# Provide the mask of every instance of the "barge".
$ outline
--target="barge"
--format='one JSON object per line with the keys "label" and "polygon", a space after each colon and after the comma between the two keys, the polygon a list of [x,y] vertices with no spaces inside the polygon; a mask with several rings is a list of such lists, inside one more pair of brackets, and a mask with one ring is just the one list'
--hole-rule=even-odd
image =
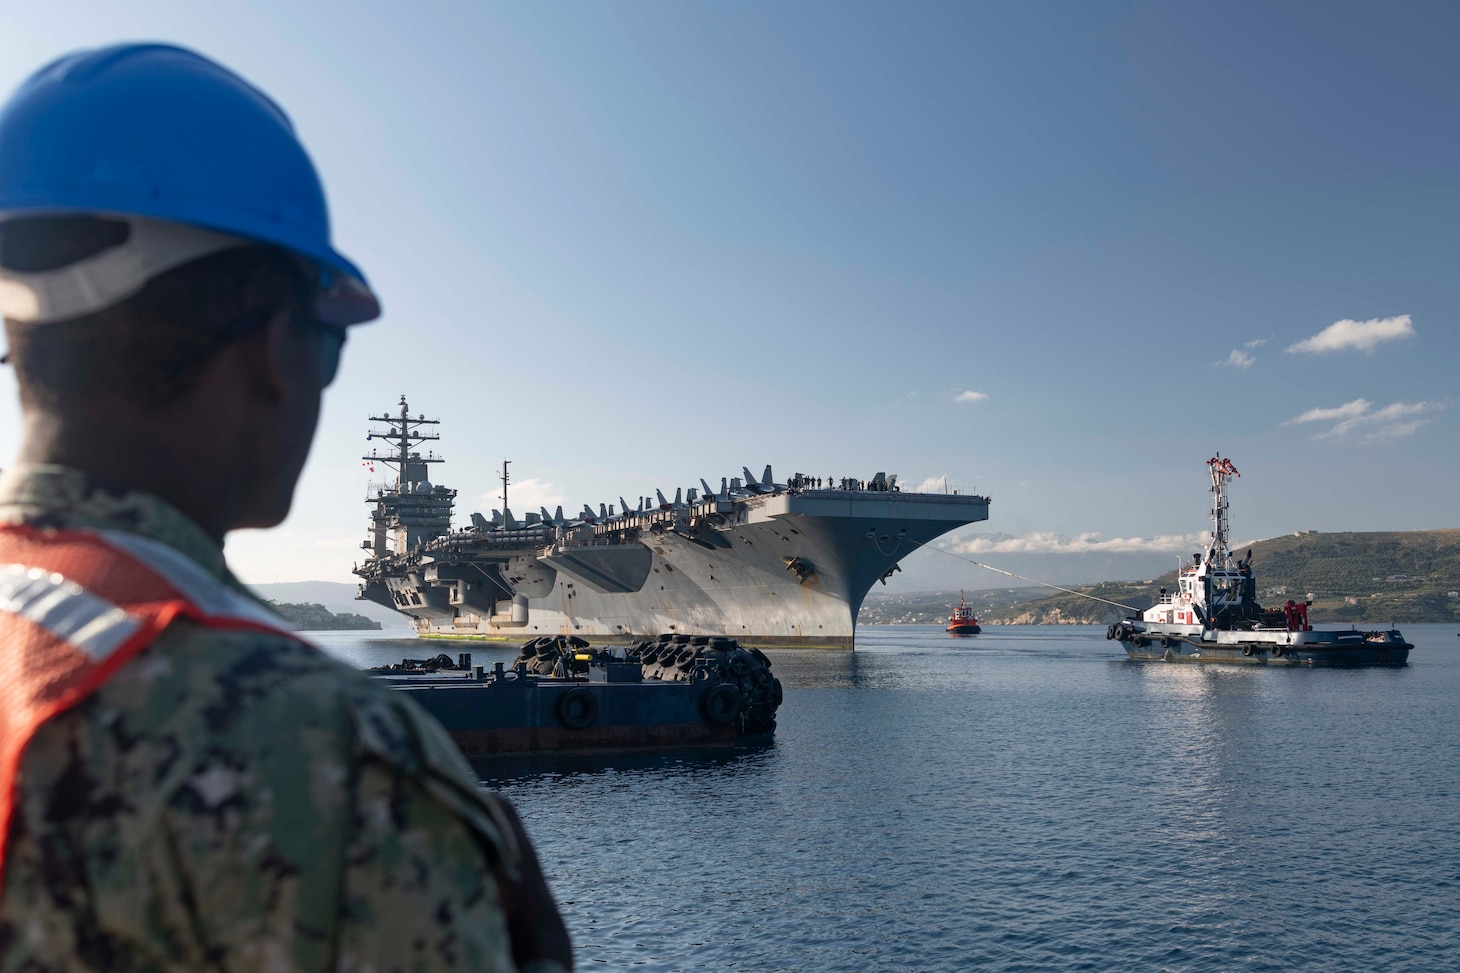
{"label": "barge", "polygon": [[372,676],[405,693],[440,722],[464,754],[470,757],[580,750],[620,750],[662,747],[726,746],[772,737],[783,692],[766,655],[725,638],[670,636],[625,647],[597,649],[580,638],[557,636],[529,640],[513,664],[496,663],[490,671],[472,664],[470,653],[413,659],[371,670]]}

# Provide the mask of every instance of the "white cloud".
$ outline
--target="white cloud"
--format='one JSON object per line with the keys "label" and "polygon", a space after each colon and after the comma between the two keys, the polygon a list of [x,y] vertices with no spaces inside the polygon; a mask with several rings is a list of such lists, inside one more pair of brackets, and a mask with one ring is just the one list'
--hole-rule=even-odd
{"label": "white cloud", "polygon": [[1260,338],[1245,342],[1240,349],[1234,349],[1225,360],[1213,364],[1221,366],[1228,366],[1240,370],[1247,370],[1255,363],[1256,359],[1250,352],[1262,347],[1268,343],[1269,338]]}
{"label": "white cloud", "polygon": [[1313,336],[1298,342],[1287,348],[1288,352],[1319,354],[1347,349],[1354,349],[1370,353],[1381,342],[1411,337],[1415,334],[1410,315],[1406,314],[1388,318],[1378,318],[1360,322],[1348,319],[1337,321]]}
{"label": "white cloud", "polygon": [[914,487],[911,488],[913,493],[945,493],[945,488],[952,489],[953,485],[947,475],[926,478]]}
{"label": "white cloud", "polygon": [[1440,401],[1396,402],[1376,410],[1370,401],[1360,398],[1337,407],[1312,409],[1284,423],[1284,425],[1312,422],[1335,422],[1331,428],[1314,436],[1315,440],[1342,439],[1355,430],[1362,432],[1361,443],[1379,442],[1401,438],[1411,435],[1431,420],[1412,418],[1422,414],[1441,411],[1448,407],[1448,402]]}
{"label": "white cloud", "polygon": [[969,390],[960,393],[955,399],[955,402],[961,403],[966,402],[978,402],[987,400],[989,397],[987,393]]}
{"label": "white cloud", "polygon": [[[537,513],[540,506],[548,507],[549,512],[553,512],[556,506],[564,503],[564,496],[559,488],[551,482],[530,478],[510,483],[508,489],[508,502],[517,517],[527,512]],[[485,493],[480,497],[481,510],[501,509],[502,504],[499,491]]]}
{"label": "white cloud", "polygon": [[1361,439],[1361,443],[1374,443],[1406,437],[1413,434],[1422,426],[1431,420],[1425,419],[1395,423],[1367,434]]}
{"label": "white cloud", "polygon": [[1249,369],[1256,361],[1255,357],[1246,353],[1240,349],[1233,349],[1226,360],[1214,363],[1220,366],[1229,366],[1241,370]]}
{"label": "white cloud", "polygon": [[1356,428],[1362,427],[1368,430],[1363,441],[1368,442],[1402,437],[1411,434],[1428,420],[1397,422],[1406,417],[1445,408],[1441,402],[1425,402],[1405,403],[1401,402],[1392,404],[1376,411],[1351,418],[1339,423],[1327,432],[1314,437],[1324,439],[1342,437]]}
{"label": "white cloud", "polygon": [[1349,419],[1366,413],[1371,407],[1372,403],[1360,397],[1335,408],[1315,408],[1308,411],[1283,423],[1285,425],[1305,423],[1317,421],[1328,421]]}
{"label": "white cloud", "polygon": [[1210,534],[1205,532],[1173,535],[1161,535],[1149,538],[1133,537],[1104,539],[1099,532],[1087,532],[1072,537],[1052,532],[1035,531],[1018,536],[1003,534],[974,534],[946,544],[946,549],[959,554],[1022,553],[1168,552],[1185,554],[1200,548],[1209,542]]}
{"label": "white cloud", "polygon": [[1432,411],[1444,408],[1445,404],[1437,401],[1421,401],[1423,402],[1407,403],[1402,402],[1394,403],[1379,410],[1367,418],[1379,422],[1388,421],[1403,416]]}

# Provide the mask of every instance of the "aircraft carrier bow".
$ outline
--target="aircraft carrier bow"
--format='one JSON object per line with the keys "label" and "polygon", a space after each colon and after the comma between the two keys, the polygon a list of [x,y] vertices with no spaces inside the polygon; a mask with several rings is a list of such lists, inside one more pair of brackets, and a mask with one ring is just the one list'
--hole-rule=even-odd
{"label": "aircraft carrier bow", "polygon": [[363,579],[359,596],[410,616],[418,634],[518,641],[548,635],[579,635],[597,642],[637,640],[671,634],[733,637],[745,645],[852,649],[858,610],[871,586],[899,569],[899,562],[922,545],[959,526],[988,519],[988,497],[958,493],[919,493],[901,489],[894,476],[878,473],[869,480],[823,480],[799,474],[775,484],[770,472],[722,480],[720,489],[676,490],[673,501],[660,492],[631,511],[624,500],[565,520],[561,507],[516,519],[506,504],[489,519],[473,512],[471,526],[454,531],[450,524],[457,491],[429,482],[428,469],[442,458],[418,452],[438,420],[412,416],[403,396],[398,414],[373,416],[370,437],[390,443],[392,450],[363,457],[396,473],[392,481],[372,488],[370,536],[361,545],[370,555],[354,572]]}

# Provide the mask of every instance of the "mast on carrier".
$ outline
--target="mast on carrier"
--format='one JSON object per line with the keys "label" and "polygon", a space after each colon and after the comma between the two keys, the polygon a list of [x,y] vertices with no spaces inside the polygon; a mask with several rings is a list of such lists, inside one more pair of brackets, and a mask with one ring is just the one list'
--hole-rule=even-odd
{"label": "mast on carrier", "polygon": [[445,462],[433,452],[423,455],[417,449],[422,443],[439,439],[439,433],[427,431],[425,427],[439,425],[439,420],[411,416],[406,398],[401,395],[399,415],[369,416],[369,421],[386,424],[385,430],[371,429],[366,440],[383,440],[391,445],[391,452],[384,454],[375,449],[361,458],[371,464],[380,463],[396,471],[395,484],[380,484],[366,500],[374,506],[371,521],[371,536],[360,546],[377,557],[390,553],[404,554],[420,543],[448,533],[457,491],[432,484],[428,479],[429,464]]}

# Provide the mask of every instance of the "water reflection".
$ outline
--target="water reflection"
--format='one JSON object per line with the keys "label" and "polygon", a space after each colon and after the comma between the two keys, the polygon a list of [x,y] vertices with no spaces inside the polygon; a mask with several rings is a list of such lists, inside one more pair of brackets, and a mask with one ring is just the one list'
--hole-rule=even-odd
{"label": "water reflection", "polygon": [[789,650],[767,650],[772,673],[781,680],[784,689],[843,688],[861,685],[864,675],[864,652],[816,650]]}
{"label": "water reflection", "polygon": [[743,773],[750,767],[762,765],[776,747],[773,739],[725,747],[669,748],[638,751],[566,752],[474,757],[469,762],[483,784],[494,789],[538,778],[554,778],[554,786],[573,785],[574,779],[619,774],[632,778],[649,776],[660,779]]}
{"label": "water reflection", "polygon": [[1208,868],[1222,853],[1222,841],[1231,827],[1246,828],[1248,823],[1232,815],[1232,763],[1249,760],[1256,725],[1261,721],[1260,709],[1254,706],[1252,677],[1266,675],[1247,670],[1196,665],[1151,664],[1129,661],[1123,664],[1147,699],[1146,718],[1147,751],[1145,758],[1160,797],[1156,811],[1164,826],[1184,842],[1182,853],[1191,865],[1204,858]]}

